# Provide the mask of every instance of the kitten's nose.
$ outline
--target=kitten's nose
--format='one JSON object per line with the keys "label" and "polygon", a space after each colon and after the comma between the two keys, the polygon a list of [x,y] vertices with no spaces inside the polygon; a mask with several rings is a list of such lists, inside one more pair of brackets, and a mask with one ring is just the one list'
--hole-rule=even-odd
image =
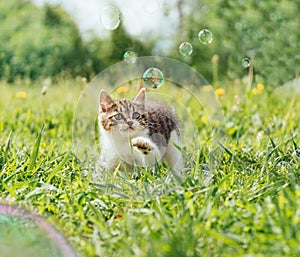
{"label": "kitten's nose", "polygon": [[133,121],[131,120],[127,120],[127,124],[130,126],[134,125],[133,124]]}

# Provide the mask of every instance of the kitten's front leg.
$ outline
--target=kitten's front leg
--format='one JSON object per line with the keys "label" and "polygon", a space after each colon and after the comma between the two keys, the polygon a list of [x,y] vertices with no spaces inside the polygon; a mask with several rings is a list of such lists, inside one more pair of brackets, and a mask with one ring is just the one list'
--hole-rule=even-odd
{"label": "kitten's front leg", "polygon": [[106,154],[102,153],[100,156],[99,161],[98,163],[100,167],[104,168],[105,170],[109,172],[113,172],[120,162],[120,160],[117,155],[110,154]]}
{"label": "kitten's front leg", "polygon": [[137,164],[143,166],[152,166],[154,165],[156,160],[158,160],[162,158],[162,156],[161,152],[155,143],[153,143],[150,139],[142,137],[136,137],[131,140],[131,144],[132,144],[134,158]]}
{"label": "kitten's front leg", "polygon": [[144,138],[140,137],[139,137],[132,139],[132,146],[145,155],[146,155],[154,149],[154,148],[149,141]]}

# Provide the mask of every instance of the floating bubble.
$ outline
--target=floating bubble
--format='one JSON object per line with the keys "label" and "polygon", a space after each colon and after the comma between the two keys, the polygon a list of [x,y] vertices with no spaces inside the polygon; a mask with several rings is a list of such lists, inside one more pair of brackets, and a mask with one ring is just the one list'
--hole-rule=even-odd
{"label": "floating bubble", "polygon": [[24,210],[7,205],[0,205],[0,256],[11,257],[41,257],[39,256],[48,257],[75,257],[74,253],[65,240],[53,227],[40,218],[25,211]]}
{"label": "floating bubble", "polygon": [[213,33],[208,29],[203,29],[198,33],[198,37],[199,41],[203,44],[208,44],[212,43],[213,39]]}
{"label": "floating bubble", "polygon": [[247,57],[244,57],[242,60],[242,65],[244,68],[248,68],[251,64],[251,58]]}
{"label": "floating bubble", "polygon": [[192,54],[193,50],[192,44],[188,42],[184,42],[180,44],[179,49],[180,54],[184,56],[187,56]]}
{"label": "floating bubble", "polygon": [[163,81],[163,73],[158,68],[152,67],[146,70],[143,75],[143,81],[146,87],[147,86],[149,88],[154,88],[154,89],[158,88],[162,85]]}
{"label": "floating bubble", "polygon": [[135,63],[136,62],[137,54],[133,51],[126,51],[123,55],[123,59],[126,63],[131,64]]}
{"label": "floating bubble", "polygon": [[[215,166],[223,155],[219,146],[224,137],[225,122],[221,106],[213,88],[209,84],[196,70],[184,63],[168,58],[156,56],[148,56],[146,57],[138,57],[134,65],[130,65],[123,61],[110,66],[95,77],[84,90],[77,104],[73,122],[73,151],[80,160],[87,162],[94,168],[90,169],[93,184],[105,187],[114,197],[142,201],[167,195],[189,178],[189,170],[194,168],[200,151],[199,145],[207,145],[207,158],[202,158],[194,177],[208,184],[214,174]],[[125,91],[127,96],[135,96],[142,85],[153,90],[147,90],[146,101],[161,102],[175,110],[180,123],[182,150],[185,157],[183,172],[174,174],[174,170],[170,169],[167,164],[159,162],[153,167],[148,167],[140,169],[136,166],[130,167],[130,157],[119,156],[122,163],[117,167],[121,168],[113,174],[101,167],[101,146],[99,142],[99,125],[95,122],[98,116],[99,94],[102,88],[115,99],[119,99]],[[149,73],[149,69],[158,69],[162,83],[152,83]],[[118,154],[118,142],[113,143],[112,149]],[[153,180],[144,180],[148,173],[153,175]],[[124,189],[124,178],[129,181]],[[111,181],[114,182],[115,188],[110,188]],[[161,135],[157,134],[154,139],[159,140]],[[159,84],[160,86],[158,90],[153,89]],[[203,130],[197,126],[206,126]],[[175,141],[176,147],[181,147]],[[138,186],[138,190],[131,189]]]}
{"label": "floating bubble", "polygon": [[101,22],[104,28],[108,30],[113,30],[117,29],[120,23],[120,12],[118,8],[112,5],[108,5],[108,6],[103,7],[101,11]]}

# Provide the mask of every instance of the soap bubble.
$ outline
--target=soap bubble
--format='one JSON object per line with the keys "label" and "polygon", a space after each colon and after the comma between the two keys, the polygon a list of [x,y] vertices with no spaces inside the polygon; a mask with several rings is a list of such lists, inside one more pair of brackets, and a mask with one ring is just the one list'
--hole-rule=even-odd
{"label": "soap bubble", "polygon": [[146,70],[143,75],[143,81],[146,87],[147,86],[149,88],[154,88],[154,89],[158,88],[162,85],[163,81],[163,74],[158,68],[152,67]]}
{"label": "soap bubble", "polygon": [[[108,193],[119,199],[134,199],[134,201],[144,201],[148,199],[154,199],[168,195],[190,178],[190,171],[196,169],[194,178],[206,184],[212,180],[216,166],[223,155],[220,145],[225,137],[225,121],[221,106],[214,90],[205,79],[194,69],[186,64],[170,58],[155,56],[146,57],[137,57],[134,65],[128,64],[123,60],[105,69],[95,76],[84,90],[79,98],[74,115],[72,131],[73,151],[82,162],[86,162],[92,167],[89,171],[93,185],[106,189]],[[114,99],[133,99],[142,87],[146,88],[146,103],[163,103],[170,107],[177,115],[182,133],[179,135],[182,145],[174,140],[174,147],[178,148],[184,156],[184,168],[181,173],[173,169],[165,161],[158,158],[153,167],[144,167],[144,163],[138,163],[130,153],[123,155],[119,148],[120,146],[118,139],[112,142],[111,148],[119,158],[120,164],[113,173],[105,169],[103,161],[99,130],[101,125],[97,120],[99,116],[99,98],[102,88]],[[164,145],[164,139],[153,126],[151,135],[155,135],[153,139]],[[199,157],[204,148],[198,146],[205,146],[205,156],[199,164]],[[181,158],[175,158],[175,162],[178,161],[178,167],[180,167]],[[153,76],[154,70],[159,75]],[[124,179],[129,182],[124,186]],[[112,180],[115,186],[111,187]],[[129,141],[131,135],[127,135]],[[155,83],[155,76],[158,82]]]}
{"label": "soap bubble", "polygon": [[112,5],[108,5],[108,6],[103,7],[101,11],[101,22],[104,28],[108,30],[113,30],[117,29],[120,23],[120,12],[118,8]]}
{"label": "soap bubble", "polygon": [[247,57],[244,57],[242,60],[242,65],[244,68],[248,68],[251,64],[251,58]]}
{"label": "soap bubble", "polygon": [[21,209],[7,205],[0,204],[0,255],[7,257],[41,257],[39,256],[47,257],[74,257],[76,256],[63,237],[49,224],[40,218]]}
{"label": "soap bubble", "polygon": [[193,51],[193,49],[192,44],[191,44],[188,42],[184,42],[180,44],[179,49],[180,54],[184,56],[191,55]]}
{"label": "soap bubble", "polygon": [[203,44],[208,44],[212,43],[213,39],[213,33],[208,29],[203,29],[198,33],[198,37],[199,41]]}
{"label": "soap bubble", "polygon": [[123,59],[126,63],[131,64],[135,63],[136,62],[137,54],[133,51],[126,51],[123,55]]}

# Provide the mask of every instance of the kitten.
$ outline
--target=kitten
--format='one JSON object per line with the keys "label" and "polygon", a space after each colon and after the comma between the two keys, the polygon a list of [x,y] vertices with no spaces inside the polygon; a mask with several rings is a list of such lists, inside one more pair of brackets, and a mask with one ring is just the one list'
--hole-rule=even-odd
{"label": "kitten", "polygon": [[123,100],[114,100],[103,90],[100,92],[99,111],[98,119],[100,130],[101,155],[100,160],[102,166],[109,171],[113,171],[120,162],[125,163],[130,166],[136,165],[146,167],[152,167],[157,160],[165,159],[176,172],[180,172],[183,167],[183,159],[181,153],[173,144],[181,146],[180,134],[178,122],[175,113],[168,107],[162,103],[148,102],[145,101],[146,89],[141,89],[133,100],[121,99]]}

